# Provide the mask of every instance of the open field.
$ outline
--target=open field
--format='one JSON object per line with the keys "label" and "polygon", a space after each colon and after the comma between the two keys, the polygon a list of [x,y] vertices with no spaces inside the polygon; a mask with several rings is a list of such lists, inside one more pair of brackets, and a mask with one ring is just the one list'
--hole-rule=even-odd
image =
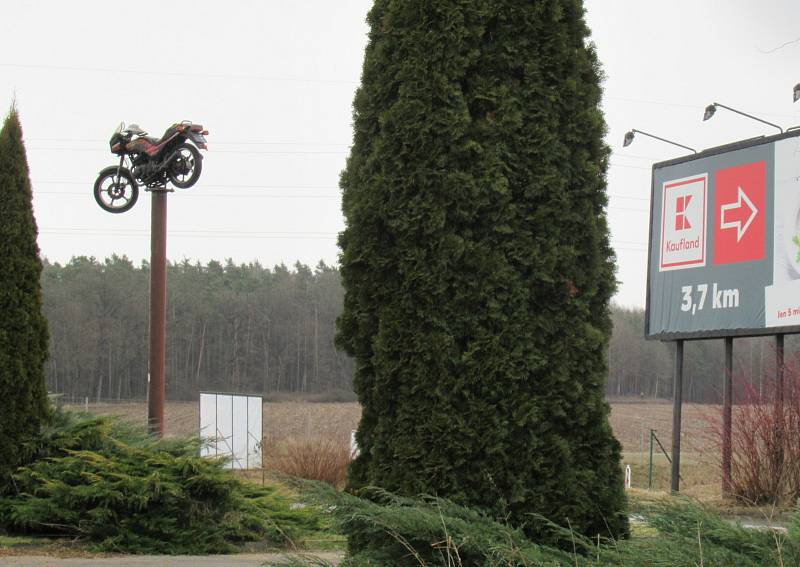
{"label": "open field", "polygon": [[[351,431],[356,428],[360,417],[360,406],[356,403],[316,403],[287,401],[283,402],[265,402],[263,409],[263,436],[266,448],[292,440],[323,440],[348,445]],[[667,451],[671,452],[672,418],[672,405],[666,402],[612,401],[611,424],[615,434],[623,446],[623,462],[631,466],[633,487],[646,488],[648,483],[649,431],[653,428]],[[682,427],[682,490],[688,494],[706,499],[719,497],[719,480],[716,450],[707,432],[709,421],[719,415],[719,407],[711,405],[684,404]],[[194,435],[198,432],[199,415],[197,402],[167,402],[165,432],[170,436]],[[143,402],[89,404],[89,410],[94,413],[120,416],[130,421],[144,425],[146,418],[146,406]],[[653,487],[660,490],[669,489],[669,464],[657,446],[654,451]],[[74,409],[82,410],[84,406],[75,406]]]}
{"label": "open field", "polygon": [[[649,473],[649,438],[651,428],[667,452],[671,454],[672,432],[672,404],[665,402],[611,402],[612,411],[610,421],[615,435],[623,446],[623,463],[632,467],[632,487],[647,488]],[[713,437],[709,430],[713,422],[720,414],[720,406],[684,403],[682,410],[681,449],[681,491],[689,495],[706,500],[721,497],[718,464],[719,458]],[[653,452],[653,489],[670,490],[670,464],[656,443]]]}

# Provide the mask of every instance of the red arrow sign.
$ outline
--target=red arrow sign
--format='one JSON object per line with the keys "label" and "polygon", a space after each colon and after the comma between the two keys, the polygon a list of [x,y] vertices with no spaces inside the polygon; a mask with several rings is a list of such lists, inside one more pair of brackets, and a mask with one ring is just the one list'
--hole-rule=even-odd
{"label": "red arrow sign", "polygon": [[716,171],[715,188],[716,217],[714,237],[714,264],[726,264],[762,260],[765,256],[766,226],[765,220],[766,202],[766,162],[762,161]]}

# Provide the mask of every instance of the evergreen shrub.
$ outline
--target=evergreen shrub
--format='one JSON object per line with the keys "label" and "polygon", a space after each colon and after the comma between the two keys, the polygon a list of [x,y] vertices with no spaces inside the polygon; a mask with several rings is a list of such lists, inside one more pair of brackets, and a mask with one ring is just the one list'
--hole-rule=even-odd
{"label": "evergreen shrub", "polygon": [[31,187],[22,131],[17,109],[13,106],[0,131],[0,492],[9,480],[10,471],[28,457],[22,451],[26,441],[36,436],[48,417],[48,405],[44,374],[44,365],[48,349],[47,323],[42,313],[42,300],[40,282],[42,268],[37,241],[37,226],[33,215]]}
{"label": "evergreen shrub", "polygon": [[616,286],[606,215],[605,175],[609,157],[601,108],[601,72],[585,21],[582,0],[376,0],[367,18],[370,28],[360,86],[354,98],[354,141],[341,182],[346,227],[340,238],[344,307],[337,341],[355,360],[354,386],[364,410],[356,438],[361,452],[350,469],[349,487],[378,486],[402,495],[434,494],[504,519],[540,538],[528,517],[533,510],[588,536],[624,536],[628,529],[618,442],[612,437],[604,391],[611,324],[609,302]]}
{"label": "evergreen shrub", "polygon": [[27,448],[34,458],[32,463],[15,471],[12,485],[0,499],[0,525],[12,533],[71,537],[86,540],[99,550],[135,553],[196,554],[232,552],[243,542],[257,541],[284,548],[320,527],[319,518],[312,509],[293,509],[291,499],[275,484],[262,486],[239,481],[220,459],[200,458],[200,439],[155,440],[143,430],[111,418],[57,412],[54,424],[45,428],[42,437]]}
{"label": "evergreen shrub", "polygon": [[364,488],[359,497],[318,484],[305,488],[311,500],[332,514],[336,526],[349,537],[351,548],[341,567],[544,567],[772,567],[800,566],[800,512],[796,512],[788,531],[746,528],[691,500],[679,498],[634,504],[637,522],[631,538],[622,540],[596,539],[581,536],[568,526],[558,526],[533,513],[528,518],[552,536],[553,546],[530,540],[521,529],[496,521],[479,511],[454,504],[447,500],[431,497],[412,498],[400,497],[372,487]]}

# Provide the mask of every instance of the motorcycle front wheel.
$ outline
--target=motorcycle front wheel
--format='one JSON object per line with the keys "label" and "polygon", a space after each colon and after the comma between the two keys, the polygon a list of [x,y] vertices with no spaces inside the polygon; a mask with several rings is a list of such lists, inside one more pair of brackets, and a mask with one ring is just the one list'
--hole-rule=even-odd
{"label": "motorcycle front wheel", "polygon": [[131,209],[138,200],[138,186],[128,169],[115,166],[110,166],[101,171],[94,185],[94,197],[99,206],[104,210],[111,213],[122,213]]}
{"label": "motorcycle front wheel", "polygon": [[168,165],[166,171],[169,178],[174,186],[181,189],[185,189],[194,185],[198,180],[202,170],[202,157],[199,151],[192,145],[184,142],[175,149],[175,156]]}

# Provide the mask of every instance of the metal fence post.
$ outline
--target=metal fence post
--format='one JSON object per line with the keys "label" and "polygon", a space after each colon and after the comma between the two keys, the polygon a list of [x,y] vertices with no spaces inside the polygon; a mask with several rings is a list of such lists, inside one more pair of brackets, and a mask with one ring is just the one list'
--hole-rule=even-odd
{"label": "metal fence post", "polygon": [[653,454],[654,438],[655,430],[650,429],[649,446],[649,462],[648,485],[648,490],[652,490],[653,470]]}

